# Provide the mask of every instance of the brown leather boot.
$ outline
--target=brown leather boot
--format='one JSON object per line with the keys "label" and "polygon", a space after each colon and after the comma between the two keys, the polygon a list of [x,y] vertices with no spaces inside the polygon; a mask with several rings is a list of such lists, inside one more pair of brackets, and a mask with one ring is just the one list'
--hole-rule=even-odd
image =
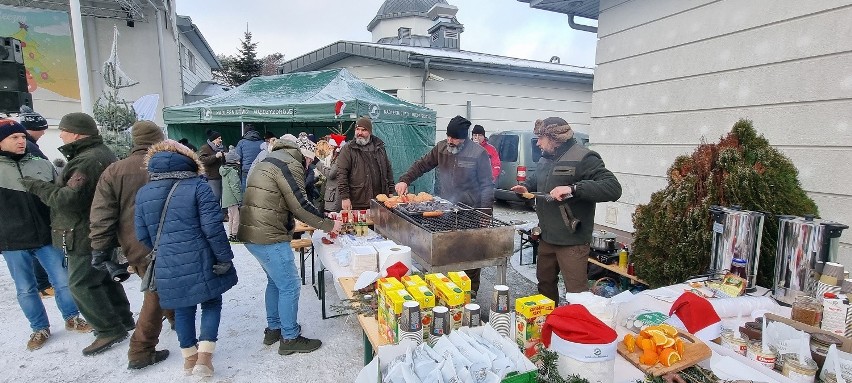
{"label": "brown leather boot", "polygon": [[214,370],[212,363],[212,357],[215,350],[215,342],[207,341],[199,341],[198,348],[197,360],[192,372],[194,375],[202,377],[212,377]]}
{"label": "brown leather boot", "polygon": [[193,369],[197,363],[198,355],[198,351],[196,345],[188,348],[182,348],[181,353],[184,358],[184,374],[188,376],[192,375]]}

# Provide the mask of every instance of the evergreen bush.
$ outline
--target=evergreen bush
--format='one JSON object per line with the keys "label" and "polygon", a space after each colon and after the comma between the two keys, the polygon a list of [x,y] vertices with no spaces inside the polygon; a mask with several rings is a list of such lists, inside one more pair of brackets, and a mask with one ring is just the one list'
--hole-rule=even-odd
{"label": "evergreen bush", "polygon": [[634,232],[633,253],[637,275],[654,287],[681,282],[691,276],[706,272],[709,266],[712,235],[712,221],[709,211],[711,204],[727,207],[738,205],[743,209],[768,213],[765,219],[758,268],[757,285],[770,287],[773,279],[778,231],[778,215],[818,215],[817,205],[804,192],[798,179],[798,171],[789,159],[770,145],[766,139],[755,131],[750,120],[741,119],[733,127],[731,131],[716,144],[701,143],[690,156],[678,156],[668,171],[668,186],[662,190],[653,193],[649,203],[638,206],[633,216]]}

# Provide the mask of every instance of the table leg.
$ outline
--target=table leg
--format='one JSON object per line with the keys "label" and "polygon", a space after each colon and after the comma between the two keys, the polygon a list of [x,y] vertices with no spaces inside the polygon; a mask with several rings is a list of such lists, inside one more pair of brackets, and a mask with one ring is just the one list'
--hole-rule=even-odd
{"label": "table leg", "polygon": [[497,284],[504,284],[505,286],[507,279],[507,266],[508,258],[504,258],[502,262],[497,266],[497,273],[496,277],[497,281]]}
{"label": "table leg", "polygon": [[365,365],[369,364],[372,360],[374,351],[371,343],[366,333],[367,332],[362,331],[364,346],[364,365]]}
{"label": "table leg", "polygon": [[321,268],[318,273],[319,285],[319,292],[321,303],[321,312],[323,320],[333,318],[339,317],[347,314],[344,313],[328,316],[327,314],[326,305],[325,277],[325,268]]}
{"label": "table leg", "polygon": [[301,274],[300,272],[301,278],[301,280],[303,287],[306,283],[306,277],[305,272],[306,274],[305,261],[305,251],[303,246],[300,250],[300,258]]}

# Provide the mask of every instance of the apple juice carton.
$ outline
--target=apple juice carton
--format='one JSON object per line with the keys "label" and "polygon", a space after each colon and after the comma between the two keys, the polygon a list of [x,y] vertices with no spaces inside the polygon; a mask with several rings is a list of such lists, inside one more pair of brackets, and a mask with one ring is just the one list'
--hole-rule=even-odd
{"label": "apple juice carton", "polygon": [[399,339],[399,329],[400,317],[403,311],[403,304],[407,301],[414,301],[414,298],[408,293],[406,289],[397,289],[395,290],[386,291],[385,300],[386,326],[380,326],[380,332],[386,340],[392,343],[398,343]]}
{"label": "apple juice carton", "polygon": [[471,301],[471,281],[464,271],[455,271],[447,273],[447,277],[460,288],[461,288],[465,295],[465,304],[469,304]]}
{"label": "apple juice carton", "polygon": [[428,340],[429,336],[429,329],[433,320],[432,313],[432,309],[436,304],[436,295],[424,284],[421,285],[409,286],[406,289],[411,296],[420,304],[421,312],[421,317],[423,328],[428,330],[423,332],[424,340]]}
{"label": "apple juice carton", "polygon": [[420,285],[427,286],[427,283],[418,275],[408,275],[403,277],[402,276],[401,281],[406,287],[407,288],[412,286],[416,286]]}
{"label": "apple juice carton", "polygon": [[555,302],[541,294],[533,295],[532,296],[517,298],[515,303],[516,319],[516,341],[527,357],[533,357],[536,353],[536,345],[541,343],[541,332],[546,316],[552,312],[555,308]]}
{"label": "apple juice carton", "polygon": [[444,283],[436,285],[434,292],[438,299],[438,303],[448,308],[450,317],[452,322],[452,329],[456,330],[461,327],[465,298],[463,290],[452,282],[444,282]]}
{"label": "apple juice carton", "polygon": [[385,304],[386,296],[390,291],[405,289],[405,286],[400,281],[393,277],[380,278],[376,283],[377,297],[377,319],[380,330],[383,326],[387,326],[388,313],[386,309],[387,305]]}

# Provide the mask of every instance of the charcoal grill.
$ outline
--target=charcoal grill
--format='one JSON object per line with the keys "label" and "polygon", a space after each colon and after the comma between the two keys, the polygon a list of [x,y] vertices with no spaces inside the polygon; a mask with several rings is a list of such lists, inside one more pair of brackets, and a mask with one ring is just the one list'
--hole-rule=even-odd
{"label": "charcoal grill", "polygon": [[488,266],[498,266],[498,283],[505,282],[507,259],[513,254],[515,228],[478,210],[462,204],[443,204],[439,207],[444,213],[439,217],[424,217],[421,210],[413,206],[401,206],[391,209],[376,200],[371,200],[371,211],[376,231],[386,237],[412,249],[412,257],[421,266],[430,272],[442,272],[478,268]]}

